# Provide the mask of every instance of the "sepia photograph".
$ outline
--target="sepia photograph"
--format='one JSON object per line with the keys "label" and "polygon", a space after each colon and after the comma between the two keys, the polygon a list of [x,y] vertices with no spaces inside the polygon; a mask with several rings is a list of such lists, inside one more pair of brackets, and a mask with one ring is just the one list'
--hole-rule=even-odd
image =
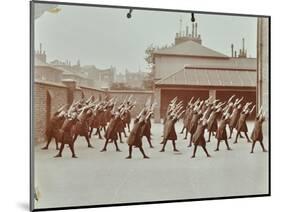
{"label": "sepia photograph", "polygon": [[32,101],[31,178],[31,210],[61,209],[85,207],[93,207],[203,200],[230,198],[266,196],[270,195],[270,25],[270,16],[203,12],[130,7],[32,1],[30,10],[31,16],[31,89]]}

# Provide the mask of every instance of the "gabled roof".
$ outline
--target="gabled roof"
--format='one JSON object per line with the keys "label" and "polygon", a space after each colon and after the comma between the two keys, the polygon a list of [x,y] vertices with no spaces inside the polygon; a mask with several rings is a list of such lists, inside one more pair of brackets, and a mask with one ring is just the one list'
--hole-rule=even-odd
{"label": "gabled roof", "polygon": [[156,82],[156,86],[159,85],[171,85],[194,86],[221,86],[228,87],[226,86],[233,87],[256,87],[256,71],[234,70],[221,70],[199,69],[185,68],[174,73]]}
{"label": "gabled roof", "polygon": [[154,51],[154,55],[160,54],[165,55],[174,55],[200,57],[206,57],[225,58],[229,58],[229,57],[223,54],[208,48],[196,42],[192,41],[187,41],[182,43],[181,43],[171,47]]}

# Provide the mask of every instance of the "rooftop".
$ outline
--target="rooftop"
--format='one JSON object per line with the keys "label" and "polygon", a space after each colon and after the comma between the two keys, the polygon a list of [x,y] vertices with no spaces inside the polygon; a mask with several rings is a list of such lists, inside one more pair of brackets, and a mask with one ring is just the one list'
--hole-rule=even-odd
{"label": "rooftop", "polygon": [[157,50],[152,54],[157,55],[157,54],[164,55],[171,55],[186,56],[201,57],[205,57],[224,58],[229,58],[228,56],[208,48],[196,42],[192,41],[188,41],[181,43],[168,48]]}
{"label": "rooftop", "polygon": [[254,71],[229,70],[215,69],[205,69],[203,68],[199,69],[189,68],[185,68],[178,71],[156,82],[156,86],[159,85],[171,85],[194,86],[221,86],[228,87],[226,86],[233,87],[256,87],[256,72]]}

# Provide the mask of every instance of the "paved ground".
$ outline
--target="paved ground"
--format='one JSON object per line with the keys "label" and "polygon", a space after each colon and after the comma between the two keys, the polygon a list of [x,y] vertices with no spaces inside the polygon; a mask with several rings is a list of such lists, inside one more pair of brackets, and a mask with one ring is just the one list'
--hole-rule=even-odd
{"label": "paved ground", "polygon": [[[165,153],[160,153],[161,145],[159,144],[161,140],[162,125],[153,123],[153,141],[154,149],[150,149],[144,138],[144,150],[151,159],[143,160],[138,148],[133,150],[133,160],[124,160],[128,153],[128,147],[126,143],[119,145],[122,152],[115,152],[113,144],[108,145],[108,152],[100,152],[105,141],[95,138],[90,139],[95,149],[87,148],[84,140],[80,138],[76,144],[76,151],[78,159],[71,159],[70,149],[66,148],[63,154],[63,158],[52,158],[57,153],[53,142],[48,151],[42,151],[38,145],[35,151],[36,182],[40,192],[40,199],[36,204],[36,208],[88,205],[166,200],[177,199],[186,199],[240,195],[264,194],[268,192],[268,153],[261,152],[260,146],[256,145],[256,154],[250,154],[251,144],[246,143],[246,139],[240,139],[239,144],[233,144],[233,138],[230,142],[233,151],[227,151],[223,142],[219,152],[214,152],[216,143],[214,137],[207,147],[212,157],[208,159],[199,147],[196,158],[191,159],[192,149],[187,147],[187,143],[182,134],[178,134],[177,146],[181,153],[173,153],[172,144],[168,142]],[[178,133],[182,127],[181,122],[177,124]],[[248,128],[252,130],[252,123]],[[267,140],[264,145],[267,147]]]}

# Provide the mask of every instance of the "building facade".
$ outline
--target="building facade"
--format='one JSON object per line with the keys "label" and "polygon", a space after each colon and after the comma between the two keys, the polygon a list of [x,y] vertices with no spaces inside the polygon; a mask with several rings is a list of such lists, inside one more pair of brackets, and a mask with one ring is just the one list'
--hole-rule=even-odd
{"label": "building facade", "polygon": [[225,55],[202,45],[202,38],[197,32],[197,24],[193,24],[192,29],[192,33],[177,33],[175,40],[175,45],[170,47],[154,51],[152,55],[153,59],[153,70],[155,74],[154,82],[155,84],[154,88],[155,98],[158,104],[155,110],[155,121],[159,122],[164,115],[169,101],[176,96],[186,104],[192,96],[204,99],[211,97],[214,99],[220,99],[220,101],[226,101],[230,96],[234,94],[238,97],[244,97],[244,102],[249,101],[256,103],[256,96],[257,62],[256,58],[248,58],[244,39],[242,39],[242,47],[238,52],[233,50],[235,46],[231,45],[231,56]]}

